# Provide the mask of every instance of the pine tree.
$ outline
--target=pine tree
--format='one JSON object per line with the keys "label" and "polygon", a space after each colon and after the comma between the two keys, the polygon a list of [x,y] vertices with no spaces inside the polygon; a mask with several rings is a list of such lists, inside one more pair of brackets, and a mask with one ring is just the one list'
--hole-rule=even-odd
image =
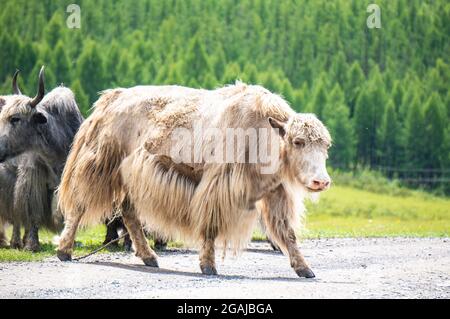
{"label": "pine tree", "polygon": [[290,82],[286,77],[281,83],[281,93],[285,100],[289,102],[290,105],[294,106],[295,98],[294,94],[294,90]]}
{"label": "pine tree", "polygon": [[345,105],[345,97],[338,83],[336,84],[329,95],[323,111],[323,116],[325,123],[331,134],[333,139],[333,146],[330,150],[329,161],[333,167],[348,169],[350,168],[354,160],[355,152],[355,143],[353,123],[351,119],[349,118],[350,114],[348,106]]}
{"label": "pine tree", "polygon": [[20,52],[20,43],[18,38],[10,35],[6,33],[2,33],[0,37],[0,43],[2,44],[2,48],[0,51],[0,81],[4,80],[8,75],[13,74],[17,67],[18,69],[17,62],[17,56],[16,52]]}
{"label": "pine tree", "polygon": [[333,63],[330,70],[331,76],[341,87],[345,87],[347,83],[347,74],[346,72],[348,68],[346,61],[345,54],[341,51],[340,50],[334,59],[333,58]]}
{"label": "pine tree", "polygon": [[222,84],[231,84],[235,83],[236,80],[240,79],[241,75],[241,73],[239,65],[236,63],[231,63],[227,65],[225,69],[225,72],[222,79],[221,80]]}
{"label": "pine tree", "polygon": [[84,91],[89,98],[89,104],[93,103],[97,99],[97,95],[99,91],[105,89],[104,84],[104,75],[103,62],[99,50],[97,46],[94,42],[88,42],[83,49],[83,51],[80,56],[77,66],[77,71],[78,79],[82,85]]}
{"label": "pine tree", "polygon": [[260,81],[264,86],[266,88],[270,91],[274,93],[281,93],[282,91],[282,83],[279,76],[278,75],[275,71],[267,71],[269,72],[261,73],[260,80]]}
{"label": "pine tree", "polygon": [[251,63],[247,63],[244,68],[242,76],[242,80],[250,84],[258,84],[258,71],[255,65]]}
{"label": "pine tree", "polygon": [[315,114],[319,119],[323,119],[323,109],[325,106],[327,102],[327,94],[326,90],[325,85],[321,79],[319,79],[316,83],[314,89],[311,101],[308,107],[308,111],[309,111]]}
{"label": "pine tree", "polygon": [[425,159],[424,149],[427,142],[425,132],[425,124],[424,115],[422,111],[420,101],[417,94],[413,99],[407,115],[406,128],[406,162],[409,167],[415,169],[419,169],[424,168],[425,164],[424,157]]}
{"label": "pine tree", "polygon": [[90,106],[88,97],[84,91],[81,84],[79,80],[75,80],[75,81],[76,82],[72,83],[71,88],[74,93],[78,106],[80,110],[85,117],[88,116]]}
{"label": "pine tree", "polygon": [[346,94],[346,102],[349,106],[350,110],[350,115],[353,116],[355,108],[357,98],[360,92],[360,90],[364,82],[365,78],[364,74],[358,62],[356,60],[351,66],[348,72],[347,79],[347,84],[344,86]]}
{"label": "pine tree", "polygon": [[423,152],[427,155],[424,164],[426,169],[440,169],[444,158],[444,148],[446,125],[447,121],[444,107],[438,93],[433,93],[426,102],[424,116],[425,127],[424,130],[426,142],[424,146]]}
{"label": "pine tree", "polygon": [[44,38],[48,46],[52,48],[55,48],[58,42],[59,41],[63,41],[63,31],[65,28],[64,23],[63,25],[63,20],[59,12],[56,12],[52,17],[51,19],[45,28],[44,33]]}
{"label": "pine tree", "polygon": [[118,73],[116,70],[118,64],[120,60],[120,51],[119,44],[115,41],[113,41],[108,51],[108,53],[106,59],[104,60],[105,64],[104,68],[105,70],[105,80],[109,87],[113,87],[117,85],[117,81],[118,75],[123,73]]}
{"label": "pine tree", "polygon": [[218,48],[213,56],[213,66],[215,78],[220,79],[224,76],[225,69],[227,61],[226,60],[225,54],[222,48]]}
{"label": "pine tree", "polygon": [[195,35],[189,46],[189,48],[186,57],[183,64],[183,73],[186,78],[190,81],[194,80],[196,84],[197,83],[202,83],[204,78],[208,73],[212,72],[211,66],[204,48],[199,35]]}
{"label": "pine tree", "polygon": [[37,59],[37,51],[35,47],[32,43],[28,42],[24,42],[26,43],[22,43],[18,56],[17,67],[18,68],[20,69],[22,76],[28,77],[33,68],[36,63]]}
{"label": "pine tree", "polygon": [[166,84],[175,85],[181,83],[182,83],[182,77],[180,73],[180,68],[178,64],[174,63],[172,63],[169,67],[167,79],[166,80]]}
{"label": "pine tree", "polygon": [[71,77],[71,66],[63,44],[60,40],[56,46],[54,55],[53,60],[50,66],[54,73],[57,79],[58,83],[55,83],[55,85],[61,83],[70,83]]}
{"label": "pine tree", "polygon": [[[379,131],[381,144],[380,151],[381,162],[383,166],[390,167],[396,167],[398,159],[399,146],[400,138],[400,129],[396,114],[395,106],[392,100],[388,104],[386,110],[384,114],[382,125]],[[392,173],[392,170],[388,171]]]}
{"label": "pine tree", "polygon": [[371,121],[371,115],[368,110],[370,103],[370,97],[367,90],[363,89],[360,93],[356,101],[354,118],[355,124],[355,131],[357,139],[357,159],[361,164],[366,165],[370,163],[371,145],[370,131]]}

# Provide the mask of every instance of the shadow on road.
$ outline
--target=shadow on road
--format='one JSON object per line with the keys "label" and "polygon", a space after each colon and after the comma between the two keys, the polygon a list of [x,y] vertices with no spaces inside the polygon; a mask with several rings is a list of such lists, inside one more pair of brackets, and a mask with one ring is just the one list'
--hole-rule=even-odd
{"label": "shadow on road", "polygon": [[225,275],[207,276],[196,272],[180,271],[161,268],[155,268],[142,265],[130,264],[125,264],[110,262],[88,262],[85,264],[104,266],[123,269],[132,271],[148,273],[152,274],[171,275],[178,275],[202,279],[209,280],[245,280],[243,279],[252,280],[270,281],[293,282],[304,282],[316,283],[320,280],[316,279],[297,278],[295,277],[290,278],[276,277],[254,277],[235,275]]}

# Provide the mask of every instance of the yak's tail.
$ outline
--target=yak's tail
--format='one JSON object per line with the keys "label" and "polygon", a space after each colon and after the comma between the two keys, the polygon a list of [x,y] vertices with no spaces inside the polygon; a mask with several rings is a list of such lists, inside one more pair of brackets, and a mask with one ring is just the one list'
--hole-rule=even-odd
{"label": "yak's tail", "polygon": [[104,119],[104,109],[118,97],[118,90],[105,91],[94,106],[100,112],[94,112],[89,119],[83,123],[75,137],[72,149],[68,157],[63,173],[61,183],[58,190],[58,207],[66,219],[74,214],[82,214],[81,224],[85,225],[99,222],[106,218],[111,217],[115,209],[115,205],[122,201],[122,183],[119,168],[125,154],[118,141],[111,137],[108,133],[101,129]]}

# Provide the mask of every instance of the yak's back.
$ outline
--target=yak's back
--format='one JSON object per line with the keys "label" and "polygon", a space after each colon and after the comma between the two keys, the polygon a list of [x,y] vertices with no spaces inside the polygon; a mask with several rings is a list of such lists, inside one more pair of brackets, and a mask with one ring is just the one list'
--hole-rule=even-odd
{"label": "yak's back", "polygon": [[68,137],[71,141],[84,119],[78,106],[73,92],[68,88],[60,86],[54,89],[46,95],[43,100],[38,106],[43,109],[54,117],[55,126],[59,126],[59,130],[64,130],[68,135]]}

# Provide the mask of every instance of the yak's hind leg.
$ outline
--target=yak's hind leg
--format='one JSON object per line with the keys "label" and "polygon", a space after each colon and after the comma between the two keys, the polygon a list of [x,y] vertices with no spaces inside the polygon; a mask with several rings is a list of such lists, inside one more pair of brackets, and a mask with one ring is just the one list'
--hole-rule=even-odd
{"label": "yak's hind leg", "polygon": [[39,237],[38,233],[39,229],[35,222],[29,227],[27,236],[25,239],[24,249],[29,251],[36,252],[40,250]]}
{"label": "yak's hind leg", "polygon": [[[130,236],[129,233],[124,237],[123,247],[126,252],[131,252],[132,250],[132,241]],[[128,232],[128,231],[124,226],[124,231]]]}
{"label": "yak's hind leg", "polygon": [[[113,217],[113,219],[108,219],[105,221],[106,227],[106,232],[105,241],[104,239],[103,245],[105,245],[115,240],[119,237],[118,230],[122,225],[122,221],[120,217]],[[111,244],[110,243],[110,247],[118,248],[118,243],[117,241]]]}
{"label": "yak's hind leg", "polygon": [[158,267],[157,256],[155,252],[151,249],[147,241],[141,224],[137,216],[136,211],[134,207],[130,202],[127,197],[122,204],[122,215],[124,223],[130,235],[131,239],[135,246],[136,256],[141,258],[145,265],[153,267]]}
{"label": "yak's hind leg", "polygon": [[315,276],[305,261],[303,256],[298,247],[294,226],[292,221],[296,219],[294,214],[297,214],[293,200],[286,191],[283,185],[280,185],[277,189],[264,197],[260,203],[261,212],[265,225],[270,237],[284,253],[288,255],[290,259],[291,265],[299,277],[313,278]]}
{"label": "yak's hind leg", "polygon": [[59,245],[57,251],[57,257],[62,261],[71,261],[72,257],[73,246],[78,226],[83,215],[83,213],[77,212],[73,213],[66,214],[65,226],[60,238]]}
{"label": "yak's hind leg", "polygon": [[168,244],[166,239],[162,238],[158,233],[154,232],[152,238],[153,236],[154,241],[154,245],[155,249],[161,251],[167,249],[167,244]]}
{"label": "yak's hind leg", "polygon": [[[118,234],[119,229],[122,229],[122,231],[127,233],[124,237],[123,246],[125,251],[130,252],[132,251],[132,241],[128,232],[123,222],[123,218],[118,216],[116,217],[112,217],[115,219],[108,219],[106,222],[107,231],[103,245],[107,244],[110,242],[119,238],[119,232]],[[118,248],[120,243],[116,242],[110,245],[113,245],[113,247]]]}

